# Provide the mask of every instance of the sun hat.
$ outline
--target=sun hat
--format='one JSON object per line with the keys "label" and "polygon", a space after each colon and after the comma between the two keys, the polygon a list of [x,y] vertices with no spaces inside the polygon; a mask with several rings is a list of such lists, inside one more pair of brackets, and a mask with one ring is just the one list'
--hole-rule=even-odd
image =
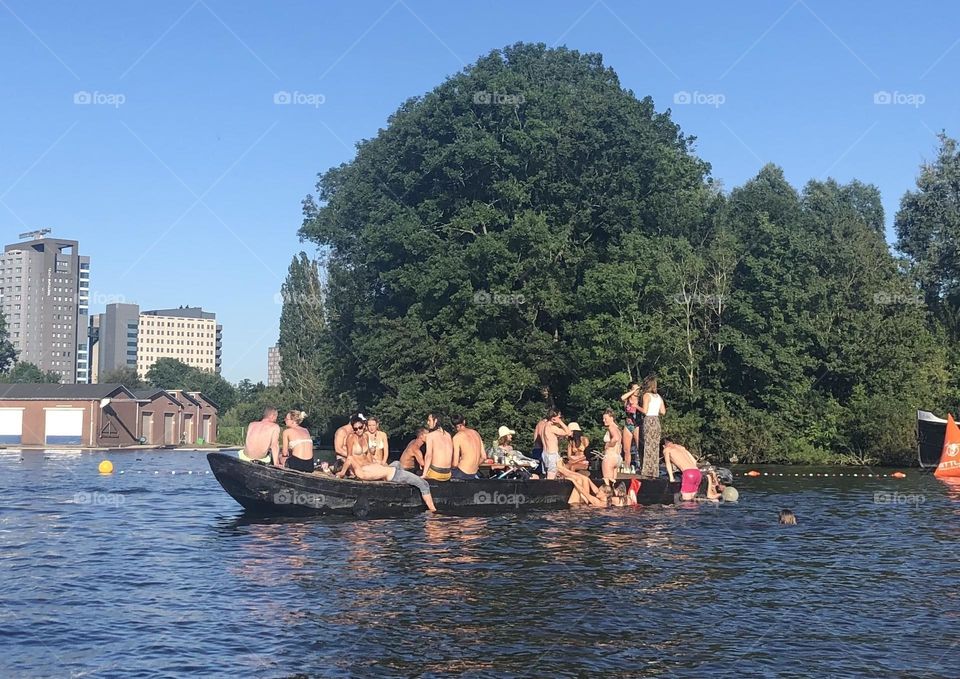
{"label": "sun hat", "polygon": [[568,429],[571,431],[582,431],[580,425],[576,422],[572,422],[568,424]]}
{"label": "sun hat", "polygon": [[500,426],[498,430],[498,439],[508,435],[516,435],[515,431],[505,426]]}

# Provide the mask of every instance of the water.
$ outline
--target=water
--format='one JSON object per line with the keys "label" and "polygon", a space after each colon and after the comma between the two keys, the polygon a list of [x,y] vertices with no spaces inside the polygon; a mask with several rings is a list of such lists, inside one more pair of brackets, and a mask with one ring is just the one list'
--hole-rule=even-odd
{"label": "water", "polygon": [[[737,478],[742,502],[725,506],[559,511],[518,517],[470,518],[419,517],[405,520],[252,520],[219,488],[202,454],[147,451],[111,454],[117,471],[109,477],[96,473],[102,453],[0,451],[0,676],[174,677],[413,676],[877,676],[956,677],[960,607],[956,541],[960,491],[911,469],[906,479],[795,477]],[[778,527],[777,511],[785,506],[797,512],[798,527]]]}

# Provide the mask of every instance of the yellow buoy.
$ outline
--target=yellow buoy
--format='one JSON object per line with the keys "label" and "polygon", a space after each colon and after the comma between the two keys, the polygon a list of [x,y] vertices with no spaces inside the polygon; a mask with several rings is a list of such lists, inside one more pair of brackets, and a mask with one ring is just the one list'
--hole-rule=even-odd
{"label": "yellow buoy", "polygon": [[109,474],[113,472],[113,465],[111,461],[107,460],[104,460],[99,463],[98,469],[101,474]]}

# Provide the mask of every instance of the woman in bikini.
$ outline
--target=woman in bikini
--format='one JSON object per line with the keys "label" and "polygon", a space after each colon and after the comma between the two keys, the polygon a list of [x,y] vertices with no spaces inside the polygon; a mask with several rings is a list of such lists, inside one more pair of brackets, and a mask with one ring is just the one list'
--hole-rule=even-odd
{"label": "woman in bikini", "polygon": [[313,440],[308,430],[300,425],[306,417],[306,412],[298,410],[288,411],[285,417],[286,428],[283,432],[281,440],[281,451],[288,451],[289,456],[285,464],[286,468],[298,471],[310,473],[314,472],[314,463]]}
{"label": "woman in bikini", "polygon": [[636,383],[632,383],[628,391],[621,396],[625,412],[625,423],[622,433],[624,463],[629,466],[632,458],[632,450],[635,444],[639,447],[639,436],[637,432],[639,427],[640,400],[641,386]]}
{"label": "woman in bikini", "polygon": [[389,453],[388,440],[387,434],[383,431],[379,430],[379,423],[376,417],[370,417],[367,421],[367,447],[372,460],[381,464],[386,464]]}
{"label": "woman in bikini", "polygon": [[586,451],[590,443],[588,438],[583,435],[580,425],[576,422],[571,422],[568,426],[571,432],[571,436],[568,440],[567,449],[567,459],[565,464],[566,468],[574,472],[588,469],[589,465],[586,455]]}
{"label": "woman in bikini", "polygon": [[618,470],[623,463],[623,458],[621,452],[621,433],[615,418],[614,411],[607,409],[603,415],[603,423],[606,430],[604,437],[604,456],[602,462],[602,468],[603,484],[612,485],[616,482]]}

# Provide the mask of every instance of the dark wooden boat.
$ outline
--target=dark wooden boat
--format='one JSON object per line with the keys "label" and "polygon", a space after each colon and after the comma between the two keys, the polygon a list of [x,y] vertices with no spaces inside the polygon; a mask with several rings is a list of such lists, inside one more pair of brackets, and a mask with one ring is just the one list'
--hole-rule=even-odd
{"label": "dark wooden boat", "polygon": [[[237,456],[212,451],[207,456],[212,472],[227,493],[248,511],[259,514],[297,516],[333,514],[370,518],[403,517],[417,514],[426,510],[418,489],[408,485],[388,482],[357,481],[289,470],[241,460]],[[431,482],[433,500],[439,512],[446,514],[491,514],[534,510],[567,508],[574,484],[564,480],[487,480]]]}

